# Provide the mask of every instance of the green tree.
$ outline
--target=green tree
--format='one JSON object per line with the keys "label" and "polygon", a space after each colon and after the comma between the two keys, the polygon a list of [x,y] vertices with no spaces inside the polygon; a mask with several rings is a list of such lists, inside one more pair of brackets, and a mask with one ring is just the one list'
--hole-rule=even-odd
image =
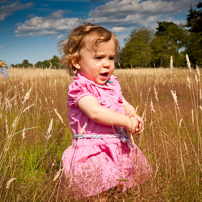
{"label": "green tree", "polygon": [[118,62],[122,65],[120,66],[124,68],[131,67],[144,67],[142,66],[148,67],[150,66],[151,54],[150,46],[149,45],[154,36],[153,34],[153,30],[146,28],[138,28],[140,29],[135,29],[131,32],[130,36],[126,39],[125,40],[125,46],[120,52],[118,56]]}
{"label": "green tree", "polygon": [[51,64],[53,68],[57,68],[57,70],[60,66],[60,60],[55,54],[52,58],[52,59],[49,60],[39,61],[35,64],[36,67],[41,68],[49,68]]}
{"label": "green tree", "polygon": [[[52,59],[49,60],[39,61],[35,64],[35,67],[40,68],[49,68],[51,66],[54,68],[61,68],[60,64],[60,60],[55,54],[52,58]],[[29,63],[30,62],[26,59],[25,58],[21,64],[12,64],[13,67],[25,67],[25,68],[29,67],[33,67],[33,64]]]}
{"label": "green tree", "polygon": [[29,64],[28,60],[23,60],[23,63],[21,63],[25,65],[25,66],[29,65]]}
{"label": "green tree", "polygon": [[189,27],[191,32],[196,32],[194,33],[202,32],[202,2],[200,2],[196,5],[196,9],[193,9],[192,5],[190,6],[189,13],[187,16],[186,20],[187,20],[186,26]]}
{"label": "green tree", "polygon": [[158,27],[156,29],[155,37],[151,43],[150,45],[152,52],[152,61],[155,65],[156,66],[163,66],[165,67],[170,65],[170,57],[173,56],[174,60],[174,66],[181,66],[184,64],[184,60],[182,56],[181,50],[184,49],[186,42],[187,36],[187,32],[184,27],[183,25],[178,25],[172,22],[167,22],[163,21],[161,22],[156,22],[158,23]]}
{"label": "green tree", "polygon": [[60,66],[60,61],[59,56],[58,58],[55,54],[51,60],[52,66],[56,66],[54,67],[59,68]]}
{"label": "green tree", "polygon": [[199,31],[199,33],[191,32],[189,36],[189,40],[187,40],[187,43],[186,48],[184,52],[186,54],[188,54],[190,60],[193,65],[202,65],[202,35]]}
{"label": "green tree", "polygon": [[12,64],[13,67],[23,67],[24,68],[30,67],[34,66],[30,63],[29,62],[27,59],[24,59],[22,63],[14,65]]}
{"label": "green tree", "polygon": [[158,27],[155,29],[157,30],[155,34],[156,36],[160,36],[167,35],[167,32],[168,28],[172,25],[176,25],[172,22],[160,21],[162,22],[156,22],[158,23]]}
{"label": "green tree", "polygon": [[168,39],[164,36],[156,36],[152,41],[150,45],[150,47],[152,51],[151,55],[152,61],[151,59],[152,65],[152,66],[157,67],[167,66],[169,64],[170,52],[169,54]]}
{"label": "green tree", "polygon": [[189,37],[187,41],[185,52],[185,53],[189,55],[190,60],[192,63],[193,64],[202,64],[202,2],[200,2],[196,5],[196,9],[193,9],[192,5],[190,6],[189,13],[187,16],[186,20],[187,20],[186,26],[188,27],[190,32]]}

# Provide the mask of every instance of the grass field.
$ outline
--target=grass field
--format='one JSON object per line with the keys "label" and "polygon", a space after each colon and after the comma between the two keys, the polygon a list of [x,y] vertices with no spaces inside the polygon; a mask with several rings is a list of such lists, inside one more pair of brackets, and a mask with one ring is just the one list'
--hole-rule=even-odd
{"label": "grass field", "polygon": [[[200,70],[177,69],[145,69],[115,70],[115,74],[118,78],[125,98],[137,109],[137,113],[142,116],[145,122],[145,131],[139,136],[134,136],[135,142],[143,152],[148,159],[154,170],[153,175],[145,184],[121,194],[117,193],[108,201],[202,201],[202,138],[201,134],[202,126],[202,108],[201,75]],[[68,122],[67,97],[68,86],[73,78],[68,76],[65,70],[42,69],[9,69],[9,78],[0,78],[0,201],[74,201],[71,197],[64,200],[64,196],[60,194],[59,186],[61,174],[61,160],[62,154],[66,148],[71,143],[72,137]]]}

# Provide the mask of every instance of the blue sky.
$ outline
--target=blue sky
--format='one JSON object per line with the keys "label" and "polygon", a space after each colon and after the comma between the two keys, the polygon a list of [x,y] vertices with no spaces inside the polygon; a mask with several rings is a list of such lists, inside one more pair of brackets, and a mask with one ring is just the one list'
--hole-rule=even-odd
{"label": "blue sky", "polygon": [[52,59],[53,55],[60,57],[57,47],[58,42],[66,37],[71,29],[81,24],[85,21],[100,25],[114,32],[118,37],[121,44],[123,45],[123,39],[127,37],[134,28],[145,27],[155,29],[158,21],[171,21],[178,24],[186,22],[186,16],[191,5],[195,6],[200,0],[191,0],[110,0],[56,0],[0,0],[0,59],[6,61],[9,66],[12,64],[22,63],[24,59],[26,59],[33,64],[39,61]]}

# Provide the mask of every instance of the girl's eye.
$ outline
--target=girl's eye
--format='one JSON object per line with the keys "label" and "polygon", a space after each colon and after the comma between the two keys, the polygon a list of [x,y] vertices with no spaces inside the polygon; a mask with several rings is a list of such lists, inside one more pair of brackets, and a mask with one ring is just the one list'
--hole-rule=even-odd
{"label": "girl's eye", "polygon": [[102,57],[100,56],[95,56],[95,59],[98,60],[102,59]]}
{"label": "girl's eye", "polygon": [[113,57],[108,58],[111,60],[112,60],[116,59]]}

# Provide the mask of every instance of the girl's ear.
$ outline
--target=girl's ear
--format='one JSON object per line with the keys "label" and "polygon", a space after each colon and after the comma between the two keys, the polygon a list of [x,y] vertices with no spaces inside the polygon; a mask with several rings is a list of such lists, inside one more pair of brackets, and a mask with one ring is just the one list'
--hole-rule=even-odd
{"label": "girl's ear", "polygon": [[79,63],[79,58],[78,58],[74,56],[71,58],[71,62],[74,67],[79,70],[81,67]]}

